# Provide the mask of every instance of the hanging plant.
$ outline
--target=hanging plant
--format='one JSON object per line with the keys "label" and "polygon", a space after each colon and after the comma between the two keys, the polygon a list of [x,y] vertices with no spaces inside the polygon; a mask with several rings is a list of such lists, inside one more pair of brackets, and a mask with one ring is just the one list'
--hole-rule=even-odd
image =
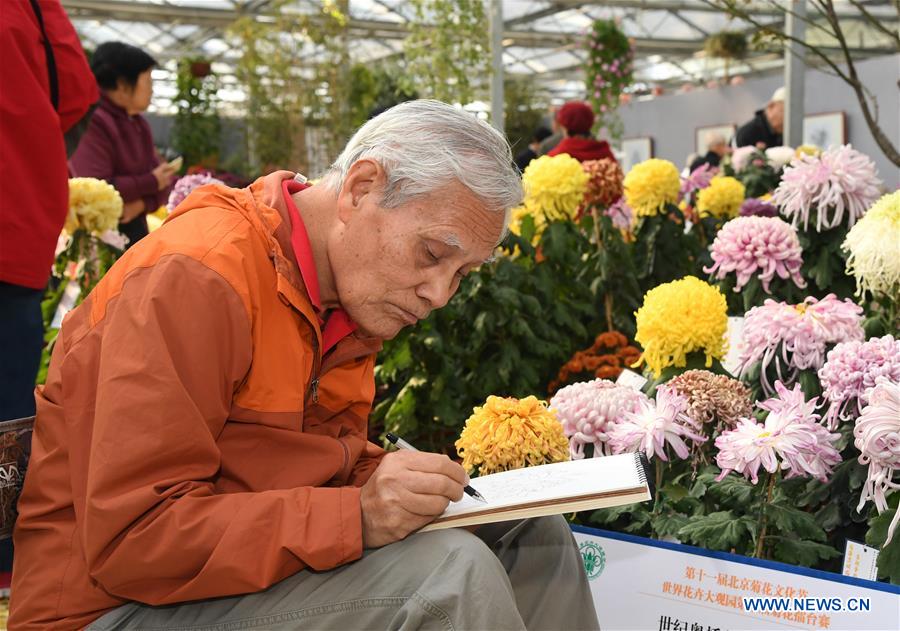
{"label": "hanging plant", "polygon": [[706,39],[704,49],[707,55],[712,58],[719,58],[724,60],[725,66],[725,71],[724,76],[726,83],[729,79],[729,65],[731,60],[738,60],[743,59],[746,55],[748,47],[747,37],[742,33],[735,31],[721,31],[712,35]]}
{"label": "hanging plant", "polygon": [[746,54],[748,46],[746,37],[743,33],[734,31],[722,31],[709,36],[706,40],[704,47],[706,54],[711,57],[727,59],[742,59]]}
{"label": "hanging plant", "polygon": [[587,93],[597,117],[597,125],[601,127],[605,126],[612,137],[617,139],[621,134],[621,124],[615,112],[624,89],[632,83],[634,50],[633,45],[614,20],[596,20],[588,35],[586,43],[588,55],[586,70],[586,83]]}

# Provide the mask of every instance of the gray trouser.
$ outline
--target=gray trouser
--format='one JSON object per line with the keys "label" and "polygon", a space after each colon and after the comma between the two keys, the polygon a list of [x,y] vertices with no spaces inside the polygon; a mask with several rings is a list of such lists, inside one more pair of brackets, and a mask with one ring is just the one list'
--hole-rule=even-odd
{"label": "gray trouser", "polygon": [[402,541],[374,550],[367,550],[360,560],[326,572],[302,571],[259,593],[160,607],[131,603],[107,613],[89,627],[91,631],[118,629],[179,629],[185,631],[332,629],[342,631],[361,629],[442,629],[447,630],[556,629],[569,631],[599,628],[580,554],[565,520],[559,516],[483,526],[476,536],[460,528],[415,534]]}

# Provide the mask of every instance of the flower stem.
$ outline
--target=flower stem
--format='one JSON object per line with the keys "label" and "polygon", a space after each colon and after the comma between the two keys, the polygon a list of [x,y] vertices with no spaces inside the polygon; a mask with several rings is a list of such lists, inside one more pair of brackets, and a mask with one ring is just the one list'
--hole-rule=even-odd
{"label": "flower stem", "polygon": [[776,474],[768,474],[766,497],[766,501],[762,505],[760,510],[759,533],[755,554],[755,558],[762,558],[764,547],[764,541],[767,528],[767,513],[766,509],[768,504],[771,503],[774,487],[776,480]]}

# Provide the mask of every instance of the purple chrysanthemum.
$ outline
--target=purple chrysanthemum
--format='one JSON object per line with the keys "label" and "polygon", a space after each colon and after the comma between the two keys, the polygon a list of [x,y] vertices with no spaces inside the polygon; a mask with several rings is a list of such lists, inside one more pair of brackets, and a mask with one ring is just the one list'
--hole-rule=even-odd
{"label": "purple chrysanthemum", "polygon": [[747,198],[742,204],[739,212],[740,216],[778,217],[778,209],[770,203],[756,198]]}
{"label": "purple chrysanthemum", "polygon": [[737,277],[734,291],[738,292],[754,275],[758,276],[766,293],[771,293],[769,286],[775,275],[785,280],[790,279],[801,289],[807,284],[800,274],[802,262],[802,250],[795,229],[779,218],[759,217],[738,217],[727,222],[718,233],[710,249],[714,264],[710,267],[704,267],[704,272],[711,274],[720,281],[730,273],[735,273]]}
{"label": "purple chrysanthemum", "polygon": [[831,404],[824,418],[832,430],[839,422],[849,420],[859,415],[863,407],[867,404],[866,393],[883,377],[893,382],[900,382],[900,341],[887,334],[881,338],[874,338],[867,341],[852,341],[838,344],[828,353],[826,362],[818,372],[823,389],[823,398]]}
{"label": "purple chrysanthemum", "polygon": [[845,222],[845,212],[847,225],[852,226],[879,197],[881,185],[874,162],[870,158],[855,150],[849,144],[827,150],[819,155],[800,155],[785,169],[781,182],[773,195],[773,203],[780,208],[782,214],[791,220],[794,226],[802,225],[805,231],[808,227],[810,213],[815,211],[816,231],[828,230]]}
{"label": "purple chrysanthemum", "polygon": [[730,471],[735,471],[747,477],[756,485],[760,465],[771,474],[779,468],[787,472],[786,478],[808,476],[825,482],[835,466],[841,462],[841,456],[834,446],[841,436],[828,432],[818,421],[820,416],[815,413],[817,398],[806,401],[799,384],[789,391],[781,382],[775,382],[777,396],[757,405],[762,409],[767,410],[768,414],[763,424],[748,418],[741,419],[734,430],[723,432],[714,442],[719,451],[715,460],[722,471],[718,479],[723,479]]}
{"label": "purple chrysanthemum", "polygon": [[682,179],[680,188],[679,201],[689,198],[696,191],[708,187],[713,177],[719,173],[719,169],[707,163],[695,168],[687,177]]}
{"label": "purple chrysanthemum", "polygon": [[607,455],[608,428],[626,412],[637,411],[639,402],[647,400],[646,395],[632,388],[617,385],[610,381],[602,379],[596,379],[592,381],[577,383],[561,388],[550,401],[550,408],[556,411],[557,417],[562,423],[565,435],[569,438],[571,455],[574,460],[584,458],[584,447],[592,443],[594,456]]}
{"label": "purple chrysanthemum", "polygon": [[[864,408],[854,427],[855,446],[861,451],[859,462],[868,466],[868,475],[864,485],[857,510],[861,510],[866,501],[873,500],[879,514],[888,508],[886,495],[892,491],[900,490],[900,484],[893,480],[895,471],[900,471],[900,384],[881,378],[874,388],[867,392],[868,406]],[[898,510],[889,526],[885,545],[889,544],[900,519],[900,510]]]}
{"label": "purple chrysanthemum", "polygon": [[665,446],[670,445],[678,457],[683,459],[689,456],[690,450],[684,439],[700,444],[708,440],[699,433],[699,423],[687,416],[688,402],[686,398],[667,386],[660,386],[656,392],[656,401],[648,399],[638,401],[636,410],[625,412],[617,422],[608,428],[609,444],[613,453],[644,451],[648,458],[658,456],[661,460],[668,461]]}
{"label": "purple chrysanthemum", "polygon": [[207,173],[200,173],[182,176],[175,184],[167,202],[167,209],[170,214],[194,189],[207,184],[223,184],[223,182]]}
{"label": "purple chrysanthemum", "polygon": [[761,384],[765,393],[770,396],[775,390],[767,377],[767,368],[774,366],[779,381],[791,386],[797,378],[800,370],[809,369],[818,370],[824,364],[827,345],[863,339],[864,333],[861,324],[862,308],[848,299],[839,300],[831,293],[821,300],[809,297],[797,306],[769,299],[761,306],[752,308],[745,316],[744,331],[744,348],[739,359],[739,369],[742,379],[754,364],[760,362]]}
{"label": "purple chrysanthemum", "polygon": [[634,213],[631,207],[627,204],[624,195],[605,210],[604,214],[610,218],[614,227],[618,229],[627,231],[631,229],[634,218]]}

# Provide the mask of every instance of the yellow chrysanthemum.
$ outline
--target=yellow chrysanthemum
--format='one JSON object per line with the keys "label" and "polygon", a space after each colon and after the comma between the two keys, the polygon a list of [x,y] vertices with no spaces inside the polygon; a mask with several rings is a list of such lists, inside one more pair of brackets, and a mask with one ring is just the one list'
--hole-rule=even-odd
{"label": "yellow chrysanthemum", "polygon": [[455,444],[458,453],[463,459],[462,466],[470,472],[477,471],[481,475],[528,466],[569,460],[568,441],[555,411],[548,409],[547,404],[533,396],[522,399],[489,396],[483,407],[476,407]]}
{"label": "yellow chrysanthemum", "polygon": [[550,221],[564,219],[573,219],[583,200],[590,176],[583,169],[580,162],[567,154],[562,154],[555,156],[542,156],[532,161],[523,173],[523,185],[525,193],[524,207],[534,218],[536,228],[539,233]]}
{"label": "yellow chrysanthemum", "polygon": [[650,159],[634,166],[625,177],[624,184],[626,202],[634,211],[637,216],[652,216],[661,212],[668,203],[677,203],[680,187],[680,179],[678,171],[674,164],[666,160],[658,159]]}
{"label": "yellow chrysanthemum", "polygon": [[813,145],[803,144],[798,147],[795,151],[795,156],[808,155],[814,156],[820,154],[821,150],[817,146]]}
{"label": "yellow chrysanthemum", "polygon": [[846,269],[847,273],[855,276],[857,284],[857,292],[860,296],[866,291],[883,293],[893,298],[900,290],[900,220],[900,191],[885,195],[876,202],[850,230],[842,246],[843,250],[849,253]]}
{"label": "yellow chrysanthemum", "polygon": [[715,287],[693,276],[688,276],[679,280],[661,285],[647,292],[642,306],[636,313],[637,332],[635,338],[644,350],[641,358],[657,376],[668,366],[682,367],[686,365],[687,354],[694,352],[703,352],[706,357],[706,366],[711,367],[713,358],[721,360],[726,353],[727,307],[724,295]]}
{"label": "yellow chrysanthemum", "polygon": [[745,199],[746,190],[743,184],[735,178],[728,176],[716,176],[710,181],[710,185],[699,192],[697,199],[697,208],[701,217],[712,216],[719,218],[732,218],[738,216],[741,205]]}
{"label": "yellow chrysanthemum", "polygon": [[123,201],[117,190],[110,184],[102,180],[91,178],[71,178],[69,182],[69,209],[64,228],[70,235],[80,228],[97,235],[116,228],[123,209]]}

